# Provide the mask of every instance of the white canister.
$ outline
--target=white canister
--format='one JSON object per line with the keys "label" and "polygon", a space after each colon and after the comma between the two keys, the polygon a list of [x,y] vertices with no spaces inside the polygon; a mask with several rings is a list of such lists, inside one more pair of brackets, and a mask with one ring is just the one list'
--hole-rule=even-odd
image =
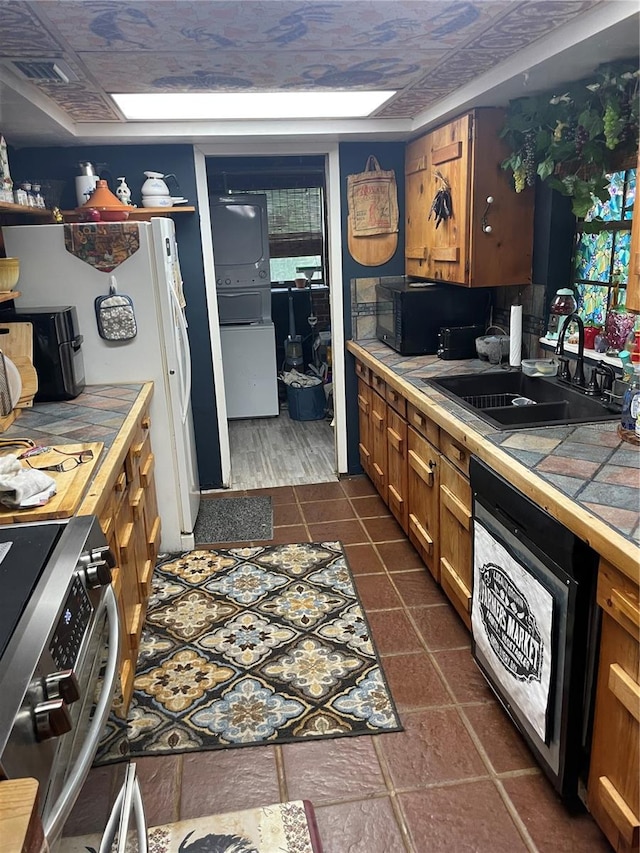
{"label": "white canister", "polygon": [[99,178],[97,175],[80,175],[75,177],[75,186],[78,206],[83,205],[89,198],[95,189]]}

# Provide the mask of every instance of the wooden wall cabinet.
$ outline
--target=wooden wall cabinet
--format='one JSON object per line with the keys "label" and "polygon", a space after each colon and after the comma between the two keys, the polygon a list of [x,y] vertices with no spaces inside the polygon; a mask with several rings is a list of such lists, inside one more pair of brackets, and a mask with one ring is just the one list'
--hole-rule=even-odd
{"label": "wooden wall cabinet", "polygon": [[640,850],[640,608],[638,584],[623,575],[605,561],[601,560],[598,579],[597,599],[604,612],[602,628],[588,794],[589,809],[615,850],[621,853],[631,853]]}
{"label": "wooden wall cabinet", "polygon": [[[514,191],[511,175],[499,165],[509,154],[499,136],[505,113],[497,108],[480,108],[464,114],[408,144],[405,161],[406,227],[405,237],[406,273],[413,276],[450,282],[472,287],[481,287],[531,283],[532,272],[534,188],[518,194]],[[437,226],[434,215],[429,216],[433,199],[445,180],[449,185],[452,203],[452,216]]]}
{"label": "wooden wall cabinet", "polygon": [[[640,202],[637,202],[637,195],[634,204],[634,214],[632,222],[631,244],[629,266],[629,274],[627,286],[626,302],[626,306],[629,310],[640,313]],[[640,174],[640,151],[638,157],[638,169],[637,174]]]}

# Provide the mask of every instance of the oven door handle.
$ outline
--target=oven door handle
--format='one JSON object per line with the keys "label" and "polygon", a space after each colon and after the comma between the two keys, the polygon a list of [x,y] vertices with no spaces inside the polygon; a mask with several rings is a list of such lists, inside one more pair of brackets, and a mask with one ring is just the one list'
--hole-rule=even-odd
{"label": "oven door handle", "polygon": [[105,592],[105,600],[108,623],[108,653],[102,689],[88,733],[63,789],[44,820],[44,836],[51,845],[57,839],[84,783],[92,764],[110,711],[118,673],[120,631],[118,609],[114,593],[110,585]]}

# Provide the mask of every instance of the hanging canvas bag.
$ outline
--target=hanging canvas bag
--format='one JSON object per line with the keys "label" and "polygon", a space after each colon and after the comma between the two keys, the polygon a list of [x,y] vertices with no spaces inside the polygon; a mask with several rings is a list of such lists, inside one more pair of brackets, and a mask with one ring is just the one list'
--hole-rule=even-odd
{"label": "hanging canvas bag", "polygon": [[351,237],[359,237],[398,233],[398,213],[397,188],[394,170],[382,170],[376,156],[370,155],[367,160],[364,171],[357,174],[349,175],[347,179],[347,188],[348,210]]}
{"label": "hanging canvas bag", "polygon": [[137,326],[132,299],[126,295],[117,293],[116,277],[111,275],[110,280],[109,295],[97,297],[95,301],[95,306],[97,325],[100,337],[108,341],[124,342],[134,339],[137,333]]}

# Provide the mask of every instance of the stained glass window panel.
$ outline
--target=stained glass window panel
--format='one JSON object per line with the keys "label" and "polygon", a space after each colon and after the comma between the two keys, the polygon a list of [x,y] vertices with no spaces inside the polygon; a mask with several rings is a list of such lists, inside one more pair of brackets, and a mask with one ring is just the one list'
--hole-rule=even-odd
{"label": "stained glass window panel", "polygon": [[608,176],[610,180],[609,185],[609,198],[604,202],[594,198],[594,204],[585,217],[585,221],[591,221],[595,220],[606,221],[619,221],[622,217],[622,207],[624,196],[624,187],[625,172],[617,172]]}
{"label": "stained glass window panel", "polygon": [[576,284],[578,311],[584,322],[600,326],[604,325],[606,311],[608,292],[609,288],[607,286],[588,284]]}
{"label": "stained glass window panel", "polygon": [[635,202],[636,186],[636,170],[634,169],[628,171],[627,189],[627,193],[625,201],[624,218],[626,220],[632,219],[634,200]]}
{"label": "stained glass window panel", "polygon": [[575,252],[575,276],[576,280],[610,282],[610,269],[613,241],[611,231],[593,234],[581,233]]}
{"label": "stained glass window panel", "polygon": [[614,273],[619,273],[621,277],[621,281],[626,282],[628,275],[630,255],[631,235],[631,231],[619,231],[614,234],[613,267]]}

